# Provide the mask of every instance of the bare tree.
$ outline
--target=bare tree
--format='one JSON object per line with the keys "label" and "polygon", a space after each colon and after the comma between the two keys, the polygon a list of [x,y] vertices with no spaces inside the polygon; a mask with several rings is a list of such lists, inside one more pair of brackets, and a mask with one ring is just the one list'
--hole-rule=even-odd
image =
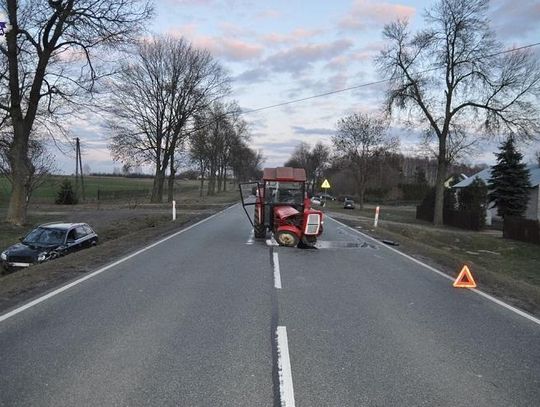
{"label": "bare tree", "polygon": [[330,153],[330,149],[319,141],[312,149],[309,144],[303,142],[297,145],[291,156],[284,165],[293,167],[304,168],[306,171],[307,178],[311,185],[311,193],[315,192],[316,186],[320,184],[323,174],[329,163]]}
{"label": "bare tree", "polygon": [[358,191],[360,208],[363,208],[365,193],[369,180],[373,173],[369,171],[370,160],[378,153],[383,152],[392,151],[396,149],[398,144],[396,139],[388,136],[387,130],[389,125],[383,118],[362,113],[356,113],[339,120],[337,124],[337,131],[335,135],[332,139],[334,146],[337,152],[341,157],[349,162],[352,168]]}
{"label": "bare tree", "polygon": [[[33,192],[45,183],[51,174],[58,170],[56,166],[55,158],[48,152],[46,147],[42,141],[34,138],[29,141],[29,151],[28,149],[29,161],[28,166],[29,170],[28,175],[25,181],[25,189],[26,193],[25,200],[25,208],[27,209]],[[0,174],[6,178],[12,187],[15,181],[11,167],[11,162],[9,156],[9,142],[5,142],[5,137],[0,137]]]}
{"label": "bare tree", "polygon": [[232,152],[231,167],[235,177],[238,182],[256,180],[262,179],[262,166],[265,160],[261,151],[257,151],[250,148],[248,146],[244,141],[236,144]]}
{"label": "bare tree", "polygon": [[209,154],[210,148],[205,129],[203,128],[201,119],[198,116],[195,121],[195,130],[189,135],[190,153],[190,157],[192,161],[196,165],[198,170],[200,183],[199,196],[202,197],[203,195],[205,178],[209,167]]}
{"label": "bare tree", "polygon": [[174,164],[174,152],[184,143],[187,127],[197,112],[206,107],[213,101],[222,97],[228,92],[228,79],[218,62],[214,60],[208,51],[195,49],[187,41],[170,37],[156,36],[151,39],[139,42],[134,60],[125,64],[117,82],[113,83],[114,93],[111,109],[114,118],[108,122],[114,134],[110,147],[114,158],[122,162],[151,163],[155,166],[155,176],[151,198],[151,202],[161,202],[163,198],[164,184],[166,172],[169,167],[173,178],[176,171]]}
{"label": "bare tree", "polygon": [[3,56],[0,68],[0,128],[7,125],[11,130],[8,154],[13,181],[6,221],[16,224],[23,224],[26,217],[26,189],[31,170],[29,156],[30,136],[35,124],[39,123],[44,126],[54,124],[59,115],[70,113],[69,107],[95,91],[96,80],[109,73],[97,68],[95,54],[104,48],[113,49],[139,35],[152,10],[145,0],[69,0],[47,1],[26,0],[2,0],[0,10],[7,15],[10,29],[6,34],[5,45],[0,43],[0,52]]}
{"label": "bare tree", "polygon": [[190,136],[189,142],[191,159],[198,166],[200,181],[200,193],[202,197],[205,177],[208,179],[207,194],[212,195],[226,190],[227,175],[232,170],[237,179],[245,179],[256,178],[260,166],[263,160],[262,155],[250,149],[246,146],[250,138],[246,122],[241,118],[240,109],[236,102],[225,103],[221,102],[215,102],[206,109],[198,114],[194,125],[196,129]]}
{"label": "bare tree", "polygon": [[[496,41],[487,17],[488,0],[438,0],[433,7],[426,11],[425,18],[428,28],[413,35],[410,31],[406,21],[398,21],[385,26],[383,34],[389,45],[376,59],[382,73],[390,77],[386,108],[390,114],[394,108],[407,111],[411,122],[428,128],[438,141],[437,158],[438,162],[434,224],[442,224],[444,183],[451,155],[450,150],[459,151],[469,140],[463,137],[463,130],[469,134],[493,134],[503,129],[508,132],[527,138],[533,138],[540,129],[538,103],[533,99],[540,94],[540,71],[538,63],[526,50],[504,53],[501,44]],[[475,127],[474,123],[482,123]]]}

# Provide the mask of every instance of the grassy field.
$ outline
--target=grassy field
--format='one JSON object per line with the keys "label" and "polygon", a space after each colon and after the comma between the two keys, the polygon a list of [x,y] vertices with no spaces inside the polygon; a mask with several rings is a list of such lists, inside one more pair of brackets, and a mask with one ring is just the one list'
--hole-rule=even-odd
{"label": "grassy field", "polygon": [[[145,179],[114,177],[87,177],[87,202],[72,206],[67,205],[55,205],[54,201],[59,184],[65,178],[54,176],[35,192],[28,210],[27,225],[22,227],[14,226],[3,221],[7,207],[7,198],[3,201],[4,205],[0,205],[0,250],[16,242],[18,238],[25,235],[34,226],[42,223],[55,221],[84,222],[88,223],[96,229],[100,236],[114,236],[118,230],[129,232],[131,224],[134,231],[138,228],[151,227],[162,224],[170,219],[170,204],[150,204],[142,198],[135,200],[124,200],[96,202],[97,190],[127,190],[150,189],[152,185],[152,179]],[[235,185],[229,184],[227,192],[223,192],[213,196],[199,196],[199,181],[176,181],[175,194],[179,218],[185,211],[189,215],[218,207],[238,200],[238,193]],[[0,190],[7,194],[6,180],[0,178]]]}
{"label": "grassy field", "polygon": [[[136,190],[151,190],[153,181],[151,178],[131,178],[117,177],[95,176],[87,176],[84,178],[85,186],[85,192],[87,200],[92,201],[96,200],[98,189],[105,191]],[[75,178],[70,176],[50,176],[43,185],[38,188],[33,192],[31,202],[36,203],[54,203],[60,185],[64,179],[69,179],[75,187]],[[179,197],[186,193],[190,198],[198,197],[199,181],[183,181],[177,180],[175,185],[176,193]],[[4,177],[0,177],[0,207],[6,206],[9,198],[10,188],[8,180]],[[229,188],[236,188],[230,184]]]}
{"label": "grassy field", "polygon": [[[140,178],[107,177],[97,176],[88,176],[84,178],[86,195],[90,199],[96,199],[98,189],[105,190],[128,190],[151,189],[152,185],[152,179]],[[48,202],[53,203],[61,183],[65,179],[69,179],[75,187],[75,178],[68,176],[50,176],[43,185],[36,189],[31,197],[34,202]],[[7,202],[9,196],[10,186],[8,181],[4,177],[0,177],[0,204]]]}
{"label": "grassy field", "polygon": [[540,246],[502,238],[502,232],[493,230],[476,232],[447,227],[436,227],[426,222],[415,220],[414,207],[381,207],[378,228],[373,228],[374,207],[369,206],[362,210],[344,210],[339,203],[333,202],[326,205],[325,211],[333,213],[337,217],[360,230],[380,239],[389,239],[400,243],[399,249],[441,269],[451,275],[456,276],[463,264],[468,264],[476,278],[480,288],[492,293],[536,314],[540,314]]}

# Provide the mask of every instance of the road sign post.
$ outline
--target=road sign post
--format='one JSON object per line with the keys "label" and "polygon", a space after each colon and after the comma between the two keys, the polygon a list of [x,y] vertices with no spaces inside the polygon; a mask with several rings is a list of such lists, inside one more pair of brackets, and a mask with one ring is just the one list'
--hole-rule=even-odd
{"label": "road sign post", "polygon": [[326,179],[325,179],[322,184],[321,187],[325,191],[324,195],[323,206],[326,206],[326,202],[327,198],[328,190],[331,187],[329,181]]}
{"label": "road sign post", "polygon": [[176,219],[176,202],[174,199],[172,202],[172,220],[175,221]]}

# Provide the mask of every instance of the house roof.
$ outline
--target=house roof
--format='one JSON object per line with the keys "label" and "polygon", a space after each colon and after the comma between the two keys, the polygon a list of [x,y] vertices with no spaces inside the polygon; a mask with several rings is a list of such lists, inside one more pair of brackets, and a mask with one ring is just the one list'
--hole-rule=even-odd
{"label": "house roof", "polygon": [[[453,186],[455,188],[463,188],[469,186],[473,181],[477,177],[483,180],[487,184],[491,177],[491,173],[492,167],[489,167],[479,172],[460,182]],[[531,187],[535,187],[540,185],[540,165],[536,164],[526,166],[529,170],[530,181]]]}

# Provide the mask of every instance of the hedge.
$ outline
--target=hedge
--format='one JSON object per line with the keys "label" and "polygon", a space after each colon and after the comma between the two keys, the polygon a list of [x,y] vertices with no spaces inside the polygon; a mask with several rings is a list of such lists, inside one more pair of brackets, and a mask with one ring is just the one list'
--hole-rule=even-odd
{"label": "hedge", "polygon": [[540,244],[540,222],[537,220],[533,220],[517,217],[506,216],[504,219],[503,234],[503,238],[518,240],[536,244]]}

